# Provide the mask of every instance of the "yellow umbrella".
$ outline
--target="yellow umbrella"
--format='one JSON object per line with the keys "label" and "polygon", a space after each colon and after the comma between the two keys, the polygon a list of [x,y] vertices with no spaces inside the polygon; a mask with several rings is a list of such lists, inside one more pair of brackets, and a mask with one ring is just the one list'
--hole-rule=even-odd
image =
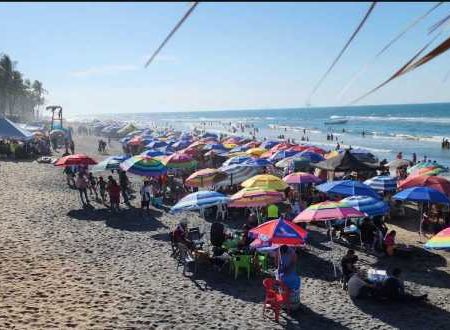
{"label": "yellow umbrella", "polygon": [[335,150],[331,151],[324,155],[324,157],[325,159],[329,159],[335,157],[339,155],[339,152]]}
{"label": "yellow umbrella", "polygon": [[260,187],[255,187],[251,188],[245,188],[236,193],[230,197],[230,202],[228,206],[231,207],[243,208],[246,207],[257,207],[266,206],[270,204],[277,203],[281,202],[284,198],[284,194],[280,192],[274,190],[270,190]]}
{"label": "yellow umbrella", "polygon": [[231,158],[241,156],[247,156],[249,155],[245,152],[233,152],[235,153],[230,153],[226,156],[229,158]]}
{"label": "yellow umbrella", "polygon": [[246,151],[247,154],[258,157],[267,151],[266,149],[262,148],[251,148]]}
{"label": "yellow umbrella", "polygon": [[278,177],[268,174],[261,174],[248,179],[240,184],[242,186],[246,188],[257,187],[266,189],[271,190],[283,190],[287,188],[288,184]]}
{"label": "yellow umbrella", "polygon": [[227,149],[232,149],[236,147],[238,145],[234,143],[223,143],[223,146]]}

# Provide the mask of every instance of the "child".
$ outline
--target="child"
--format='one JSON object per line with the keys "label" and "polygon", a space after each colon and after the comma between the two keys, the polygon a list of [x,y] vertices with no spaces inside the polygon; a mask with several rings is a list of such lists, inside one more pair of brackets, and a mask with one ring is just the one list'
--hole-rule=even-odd
{"label": "child", "polygon": [[97,184],[103,204],[106,202],[106,187],[107,183],[104,180],[102,176],[100,176],[98,181]]}

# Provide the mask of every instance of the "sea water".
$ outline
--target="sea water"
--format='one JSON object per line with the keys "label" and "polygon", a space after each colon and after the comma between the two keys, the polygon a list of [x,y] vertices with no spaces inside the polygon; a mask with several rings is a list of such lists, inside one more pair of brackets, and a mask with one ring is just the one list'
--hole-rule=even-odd
{"label": "sea water", "polygon": [[[450,166],[450,150],[441,148],[442,138],[450,138],[450,103],[435,103],[427,104],[393,105],[343,107],[326,107],[322,108],[314,107],[291,109],[220,110],[211,111],[119,114],[103,114],[96,117],[101,120],[110,119],[135,122],[139,125],[147,125],[151,123],[157,123],[161,125],[170,125],[179,129],[186,129],[199,126],[201,121],[207,122],[206,129],[212,131],[226,131],[230,124],[243,123],[252,124],[259,129],[258,138],[264,137],[271,138],[284,134],[286,138],[290,137],[299,143],[302,136],[307,136],[310,142],[333,150],[336,145],[336,141],[331,142],[326,139],[327,133],[333,133],[341,145],[366,148],[381,159],[393,159],[398,152],[403,151],[404,158],[411,159],[414,151],[417,155],[417,159],[421,160],[424,156],[431,160],[435,160],[446,165]],[[345,124],[329,125],[324,123],[331,119],[344,119],[348,120]]]}

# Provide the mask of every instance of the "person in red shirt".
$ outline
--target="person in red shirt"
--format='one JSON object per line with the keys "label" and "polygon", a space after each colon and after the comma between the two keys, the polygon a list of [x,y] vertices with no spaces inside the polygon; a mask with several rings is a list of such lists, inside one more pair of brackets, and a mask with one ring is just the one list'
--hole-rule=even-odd
{"label": "person in red shirt", "polygon": [[121,210],[120,209],[119,205],[120,201],[120,197],[121,189],[120,187],[114,179],[111,179],[109,183],[107,188],[109,196],[110,196],[110,205],[111,209],[113,212]]}

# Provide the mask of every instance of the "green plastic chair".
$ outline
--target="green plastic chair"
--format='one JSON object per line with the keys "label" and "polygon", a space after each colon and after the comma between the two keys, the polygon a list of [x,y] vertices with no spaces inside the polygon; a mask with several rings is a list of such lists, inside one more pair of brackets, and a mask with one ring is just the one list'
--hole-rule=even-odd
{"label": "green plastic chair", "polygon": [[247,277],[249,280],[252,264],[252,256],[248,255],[239,255],[233,257],[231,264],[234,271],[235,279],[237,279],[240,270],[243,269],[247,271]]}
{"label": "green plastic chair", "polygon": [[259,266],[260,270],[267,272],[269,268],[268,255],[257,255],[257,262]]}

